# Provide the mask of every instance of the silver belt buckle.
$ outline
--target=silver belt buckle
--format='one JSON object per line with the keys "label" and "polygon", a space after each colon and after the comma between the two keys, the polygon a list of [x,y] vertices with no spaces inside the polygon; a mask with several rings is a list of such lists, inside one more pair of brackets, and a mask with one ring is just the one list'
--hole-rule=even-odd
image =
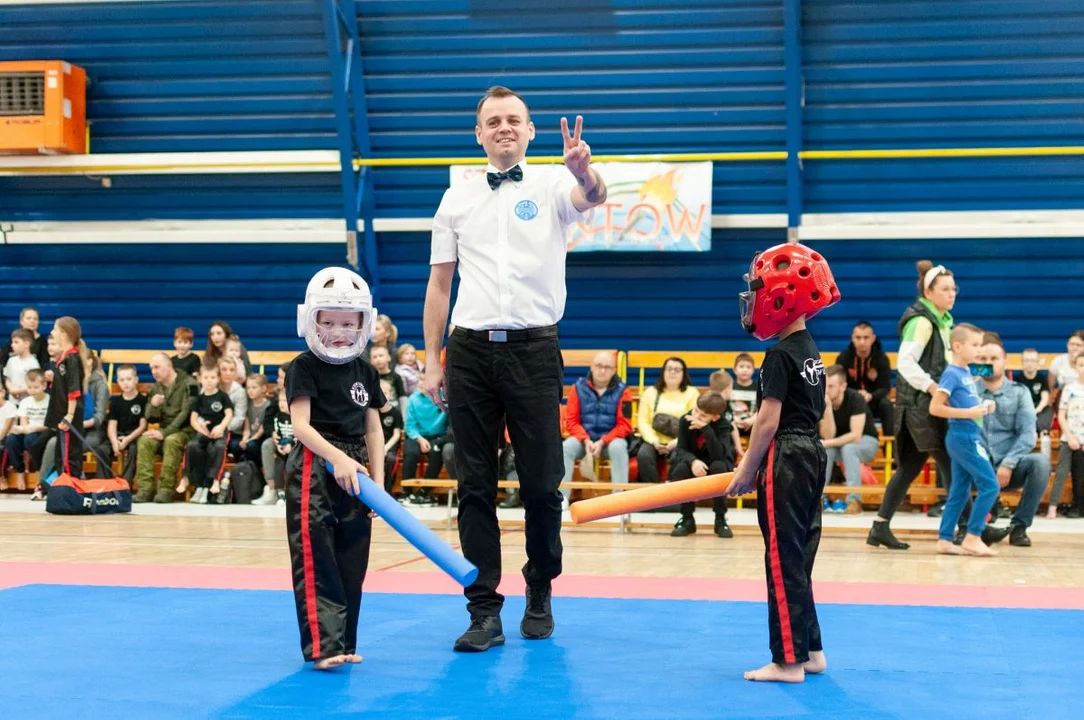
{"label": "silver belt buckle", "polygon": [[490,342],[498,342],[503,343],[507,342],[507,331],[503,330],[490,330],[488,333]]}

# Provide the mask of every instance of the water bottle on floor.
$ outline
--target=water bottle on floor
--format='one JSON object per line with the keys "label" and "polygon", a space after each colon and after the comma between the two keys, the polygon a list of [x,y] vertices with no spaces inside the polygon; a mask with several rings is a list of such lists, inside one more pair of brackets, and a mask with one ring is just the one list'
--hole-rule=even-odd
{"label": "water bottle on floor", "polygon": [[219,504],[229,504],[231,500],[230,489],[230,471],[225,471],[220,482],[220,491],[218,495],[218,500]]}
{"label": "water bottle on floor", "polygon": [[1043,432],[1041,436],[1040,443],[1041,453],[1047,460],[1051,460],[1051,439],[1049,433]]}

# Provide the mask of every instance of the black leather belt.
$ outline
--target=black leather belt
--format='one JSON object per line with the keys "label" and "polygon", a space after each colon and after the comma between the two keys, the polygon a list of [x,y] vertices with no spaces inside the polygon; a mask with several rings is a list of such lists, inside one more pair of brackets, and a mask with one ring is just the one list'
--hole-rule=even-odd
{"label": "black leather belt", "polygon": [[511,342],[520,342],[530,340],[557,337],[558,333],[558,325],[553,325],[544,327],[521,329],[497,330],[474,330],[457,326],[452,334],[465,339],[478,339],[490,342],[506,343]]}

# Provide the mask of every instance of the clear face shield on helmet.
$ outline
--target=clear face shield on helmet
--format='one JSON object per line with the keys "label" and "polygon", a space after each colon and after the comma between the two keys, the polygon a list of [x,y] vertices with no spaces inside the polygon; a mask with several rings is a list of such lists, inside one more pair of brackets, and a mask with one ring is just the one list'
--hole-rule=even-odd
{"label": "clear face shield on helmet", "polygon": [[752,332],[754,328],[753,317],[755,306],[756,292],[765,286],[763,280],[754,277],[756,262],[760,255],[759,251],[753,257],[748,272],[742,276],[747,285],[747,291],[738,294],[739,302],[739,309],[742,326],[748,332]]}
{"label": "clear face shield on helmet", "polygon": [[321,359],[332,364],[342,364],[352,360],[360,355],[368,341],[371,309],[360,309],[357,305],[343,306],[331,302],[321,303],[317,301],[313,307],[306,308],[305,329],[304,337],[311,351]]}

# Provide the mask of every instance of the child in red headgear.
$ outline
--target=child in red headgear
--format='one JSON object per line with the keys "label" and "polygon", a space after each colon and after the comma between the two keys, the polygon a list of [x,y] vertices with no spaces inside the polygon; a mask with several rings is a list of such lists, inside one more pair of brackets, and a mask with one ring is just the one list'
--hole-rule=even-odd
{"label": "child in red headgear", "polygon": [[756,255],[745,278],[749,291],[739,294],[743,327],[762,341],[778,336],[778,343],[766,352],[761,370],[758,410],[747,451],[727,491],[731,495],[743,495],[756,486],[758,519],[766,547],[765,557],[768,593],[771,664],[745,674],[745,679],[759,681],[802,682],[806,672],[821,673],[826,667],[812,590],[811,575],[821,533],[821,501],[827,458],[816,429],[825,411],[825,371],[818,349],[806,327],[806,320],[841,298],[828,264],[821,255],[800,244],[782,244]]}

